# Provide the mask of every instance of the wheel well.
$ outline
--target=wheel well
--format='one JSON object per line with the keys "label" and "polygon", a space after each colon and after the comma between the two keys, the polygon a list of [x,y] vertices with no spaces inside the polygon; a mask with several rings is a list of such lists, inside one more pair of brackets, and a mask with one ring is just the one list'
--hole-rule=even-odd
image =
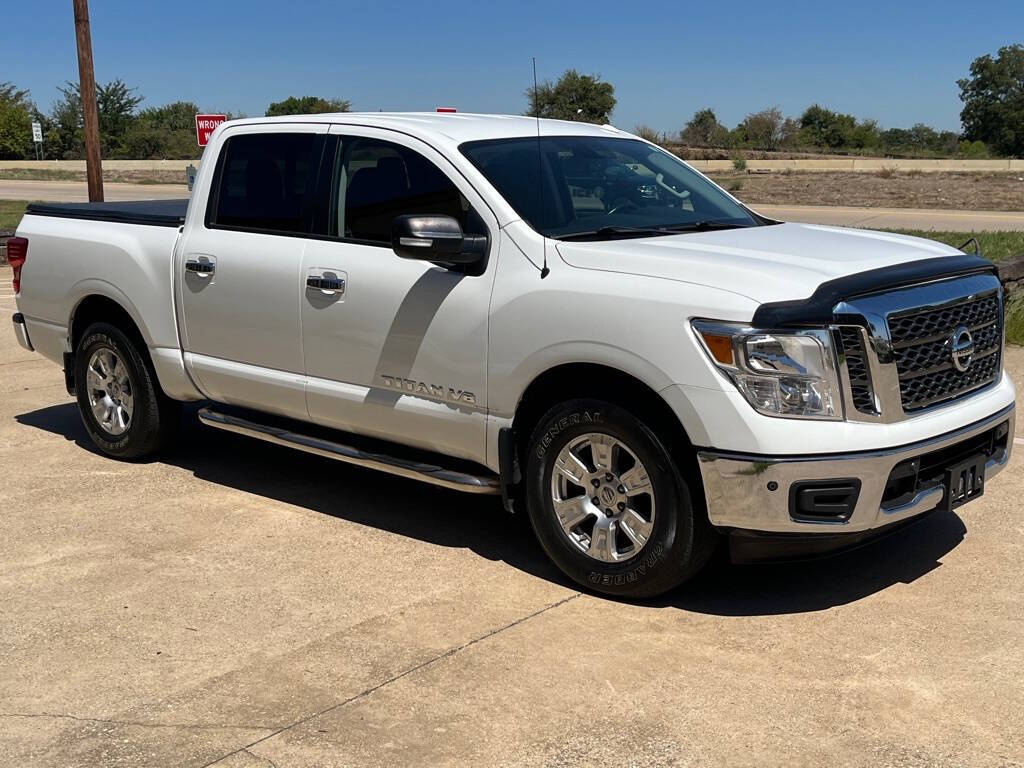
{"label": "wheel well", "polygon": [[595,398],[610,402],[630,412],[655,432],[675,459],[684,478],[694,491],[694,501],[703,501],[702,485],[692,444],[684,428],[675,413],[658,393],[640,380],[619,370],[599,364],[573,363],[555,367],[538,376],[526,389],[517,407],[513,422],[513,429],[520,455],[536,424],[546,411],[561,401],[583,398]]}
{"label": "wheel well", "polygon": [[92,324],[96,322],[106,322],[117,327],[136,343],[138,349],[148,358],[148,346],[135,322],[129,313],[117,302],[107,297],[99,295],[90,295],[83,299],[75,309],[71,324],[71,346],[73,352],[85,330]]}
{"label": "wheel well", "polygon": [[95,322],[106,322],[118,328],[133,342],[149,369],[149,373],[158,391],[162,392],[150,355],[148,346],[140,330],[131,315],[117,301],[101,295],[90,295],[83,299],[75,309],[70,326],[70,341],[73,356],[82,336],[87,328]]}

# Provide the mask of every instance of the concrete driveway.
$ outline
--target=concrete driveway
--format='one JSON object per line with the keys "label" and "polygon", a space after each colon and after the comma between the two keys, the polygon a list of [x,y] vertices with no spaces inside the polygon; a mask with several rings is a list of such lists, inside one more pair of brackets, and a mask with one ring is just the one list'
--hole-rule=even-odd
{"label": "concrete driveway", "polygon": [[[498,504],[370,473],[198,426],[191,410],[180,447],[158,462],[131,464],[105,459],[91,450],[58,368],[18,349],[4,312],[0,343],[0,764],[15,766],[334,766],[449,765],[540,766],[841,765],[863,766],[1020,765],[1024,759],[1024,447],[981,499],[952,516],[933,517],[870,548],[816,563],[738,568],[719,559],[694,584],[662,601],[637,606],[581,594],[547,564],[522,519],[506,517]],[[1012,349],[1008,361],[1023,386],[1024,350]]]}

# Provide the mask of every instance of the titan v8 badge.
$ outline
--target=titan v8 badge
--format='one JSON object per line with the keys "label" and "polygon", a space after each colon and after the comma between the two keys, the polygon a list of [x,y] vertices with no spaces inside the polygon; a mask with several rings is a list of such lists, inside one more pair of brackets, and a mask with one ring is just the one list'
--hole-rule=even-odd
{"label": "titan v8 badge", "polygon": [[425,397],[470,405],[476,405],[476,398],[474,393],[459,389],[429,383],[425,382],[387,375],[382,375],[381,378],[385,387]]}

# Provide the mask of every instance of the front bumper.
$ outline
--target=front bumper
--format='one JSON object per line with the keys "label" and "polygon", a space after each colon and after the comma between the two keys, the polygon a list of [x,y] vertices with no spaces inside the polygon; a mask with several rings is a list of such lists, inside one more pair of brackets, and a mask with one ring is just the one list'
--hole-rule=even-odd
{"label": "front bumper", "polygon": [[[840,454],[776,457],[743,455],[704,449],[697,450],[710,522],[726,532],[747,535],[767,532],[808,537],[843,538],[846,542],[863,539],[865,533],[891,527],[943,506],[945,492],[943,470],[970,455],[985,455],[985,483],[1005,467],[1010,458],[1014,431],[1014,408],[1013,404],[984,419],[952,432],[912,444],[877,451]],[[794,515],[792,490],[807,481],[831,481],[840,479],[859,483],[859,492],[850,512],[840,518],[808,520]]]}
{"label": "front bumper", "polygon": [[20,312],[14,314],[12,318],[15,335],[20,346],[29,351],[35,351],[30,341],[24,317]]}

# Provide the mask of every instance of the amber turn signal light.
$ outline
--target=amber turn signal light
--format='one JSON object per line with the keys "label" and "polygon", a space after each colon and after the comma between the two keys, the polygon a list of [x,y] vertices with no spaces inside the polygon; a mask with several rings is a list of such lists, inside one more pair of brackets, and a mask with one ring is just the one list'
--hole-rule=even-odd
{"label": "amber turn signal light", "polygon": [[734,356],[732,338],[726,335],[715,334],[708,332],[702,332],[701,335],[707,347],[715,361],[721,364],[730,366],[734,365]]}

